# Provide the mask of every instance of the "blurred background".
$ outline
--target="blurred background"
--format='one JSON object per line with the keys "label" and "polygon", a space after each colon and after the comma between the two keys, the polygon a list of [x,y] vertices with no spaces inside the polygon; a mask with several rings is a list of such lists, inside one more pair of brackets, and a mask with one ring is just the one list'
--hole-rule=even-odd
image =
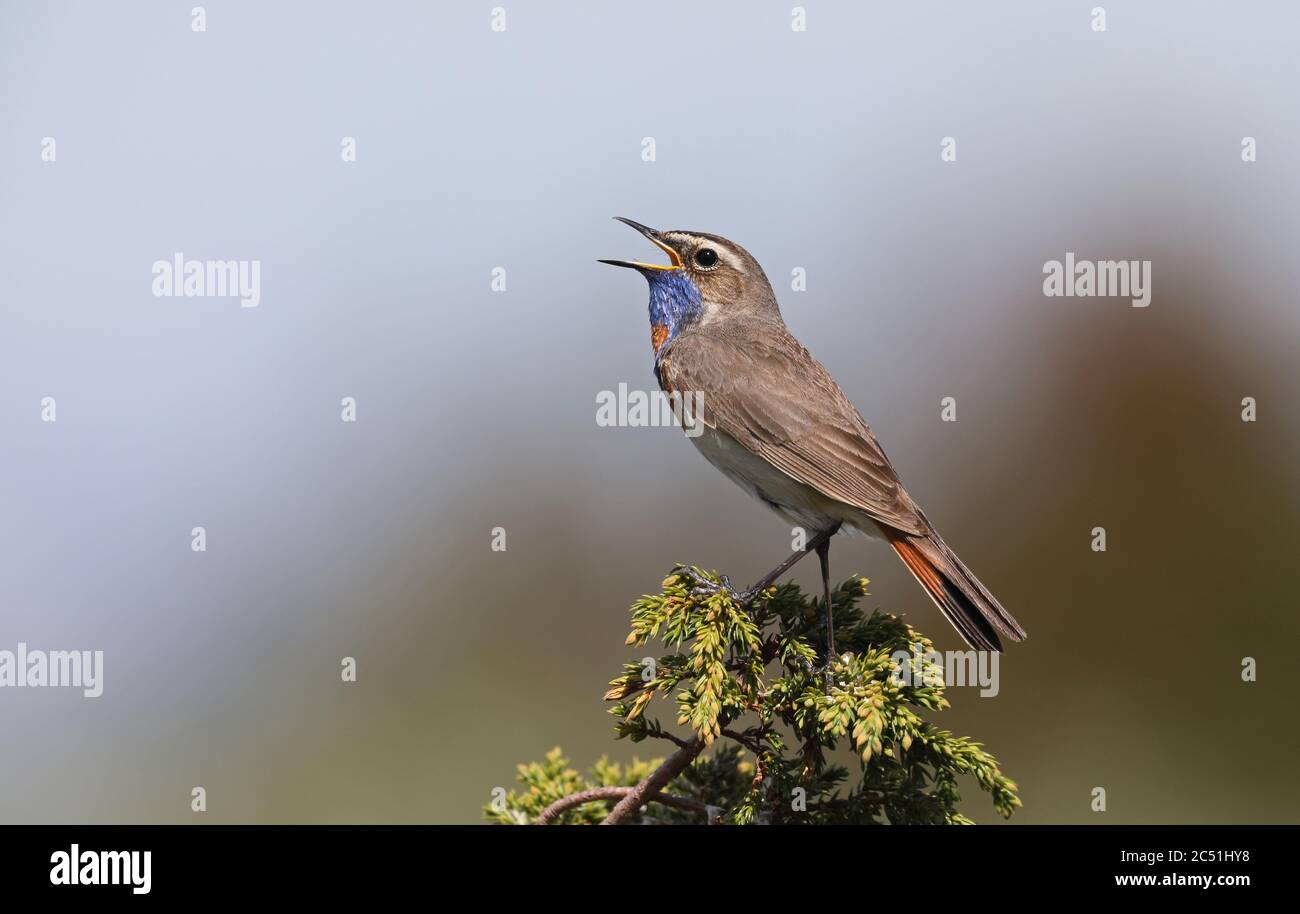
{"label": "blurred background", "polygon": [[[1004,655],[997,699],[954,688],[942,724],[983,741],[1022,788],[1021,822],[1297,822],[1300,798],[1294,790],[1300,429],[1294,240],[1299,228],[1296,9],[1284,3],[1106,3],[1106,32],[1092,31],[1091,3],[806,3],[807,31],[791,30],[791,3],[502,3],[507,30],[492,31],[492,4],[208,2],[206,32],[192,32],[191,3],[8,3],[0,7],[0,585],[0,648],[104,650],[104,696],[92,701],[66,689],[0,689],[0,822],[474,822],[496,786],[512,786],[515,765],[560,744],[578,766],[659,749],[614,742],[601,692],[626,659],[627,606],[683,560],[751,582],[789,552],[790,529],[709,467],[675,428],[598,428],[598,391],[653,387],[643,280],[594,259],[654,257],[645,241],[609,217],[723,234],[746,246],[768,270],[790,327],[841,381],[939,530],[1031,633]],[[962,645],[886,546],[860,538],[836,540],[832,573],[871,578],[871,607],[902,614],[945,649]],[[1069,251],[1081,259],[1151,260],[1153,302],[1043,296],[1042,264]],[[151,264],[173,256],[261,261],[261,300],[153,297]],[[973,784],[963,809],[980,822],[997,818]],[[207,815],[190,813],[193,786],[207,789]],[[957,397],[958,422],[939,421],[944,396]],[[340,682],[343,656],[357,658],[358,682]],[[190,551],[193,526],[207,527],[207,552]],[[40,421],[41,398],[56,398],[58,422]],[[357,398],[357,423],[339,421],[345,396]],[[1241,681],[1242,658],[1258,660],[1258,683]],[[1108,551],[1090,549],[1092,527],[1107,528]],[[1257,398],[1258,422],[1240,421],[1245,396]],[[357,162],[341,161],[341,138],[356,138]],[[957,161],[940,162],[942,138],[956,138]],[[1095,786],[1107,789],[1107,813],[1090,811]],[[1245,136],[1257,139],[1258,162],[1241,161]],[[57,140],[57,162],[41,161],[42,138]],[[507,530],[506,552],[490,550],[492,528]],[[807,291],[790,291],[793,268],[806,269]],[[506,269],[507,292],[491,291],[493,268]],[[818,580],[812,560],[794,578]]]}

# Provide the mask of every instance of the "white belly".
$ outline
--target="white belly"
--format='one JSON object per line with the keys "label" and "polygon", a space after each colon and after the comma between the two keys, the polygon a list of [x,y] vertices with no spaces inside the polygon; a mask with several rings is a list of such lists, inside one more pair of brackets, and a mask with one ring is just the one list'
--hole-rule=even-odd
{"label": "white belly", "polygon": [[788,476],[748,450],[724,432],[705,426],[701,434],[689,438],[708,461],[751,495],[766,504],[792,524],[802,527],[811,535],[839,522],[875,537],[881,537],[878,526],[860,509],[829,498],[816,490]]}

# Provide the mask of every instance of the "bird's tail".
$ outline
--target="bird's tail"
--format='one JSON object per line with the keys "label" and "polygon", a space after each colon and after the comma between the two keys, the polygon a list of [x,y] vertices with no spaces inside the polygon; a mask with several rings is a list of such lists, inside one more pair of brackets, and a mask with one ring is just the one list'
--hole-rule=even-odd
{"label": "bird's tail", "polygon": [[978,650],[1001,651],[999,631],[1015,642],[1026,638],[1026,632],[933,530],[923,535],[914,535],[886,528],[884,532],[890,544],[939,609],[970,647]]}

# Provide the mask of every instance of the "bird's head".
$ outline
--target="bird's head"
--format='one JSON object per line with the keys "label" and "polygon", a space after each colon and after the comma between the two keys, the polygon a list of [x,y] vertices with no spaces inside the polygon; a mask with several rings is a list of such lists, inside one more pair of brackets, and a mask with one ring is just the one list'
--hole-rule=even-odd
{"label": "bird's head", "polygon": [[739,245],[717,235],[683,230],[659,231],[621,217],[615,217],[642,234],[669,256],[670,264],[658,264],[618,260],[603,260],[599,262],[639,270],[649,283],[652,343],[656,354],[683,329],[694,324],[748,317],[780,316],[768,279],[755,259]]}

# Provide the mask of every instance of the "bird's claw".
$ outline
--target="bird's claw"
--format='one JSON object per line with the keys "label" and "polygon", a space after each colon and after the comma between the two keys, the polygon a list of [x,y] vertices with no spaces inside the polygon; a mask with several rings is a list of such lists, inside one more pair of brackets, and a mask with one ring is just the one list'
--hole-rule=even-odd
{"label": "bird's claw", "polygon": [[834,676],[833,663],[829,660],[820,670],[824,680],[827,693],[831,691],[835,685]]}
{"label": "bird's claw", "polygon": [[840,658],[834,654],[828,653],[824,663],[815,668],[815,672],[820,674],[824,679],[826,691],[828,695],[835,685],[835,664]]}
{"label": "bird's claw", "polygon": [[748,605],[758,594],[752,589],[738,591],[731,585],[728,575],[719,575],[719,583],[706,581],[699,584],[690,592],[694,596],[710,597],[725,592],[730,599],[741,605]]}

